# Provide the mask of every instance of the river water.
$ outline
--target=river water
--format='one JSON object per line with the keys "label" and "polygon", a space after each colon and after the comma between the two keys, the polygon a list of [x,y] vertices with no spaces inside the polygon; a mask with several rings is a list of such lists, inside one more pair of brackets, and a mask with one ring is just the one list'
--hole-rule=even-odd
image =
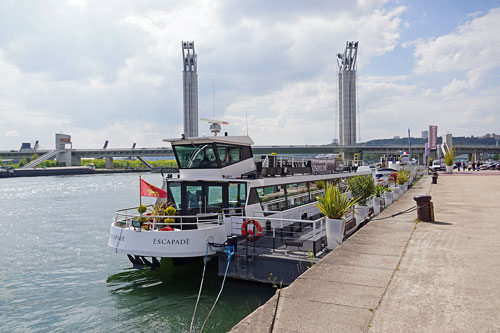
{"label": "river water", "polygon": [[[137,174],[102,175],[23,178],[0,179],[0,332],[64,332],[83,331],[106,332],[114,331],[147,332],[155,331],[168,332],[188,332],[204,265],[200,263],[173,269],[161,269],[152,273],[149,269],[134,270],[125,255],[113,253],[107,246],[109,228],[116,209],[138,206],[139,196],[139,182]],[[206,326],[208,332],[225,332],[272,296],[275,290],[269,286],[228,279],[221,297]],[[217,274],[217,262],[209,263],[195,326],[199,329],[218,293],[222,280]],[[154,185],[161,186],[161,175],[144,174],[143,178]],[[143,203],[153,203],[152,198],[144,198]]]}

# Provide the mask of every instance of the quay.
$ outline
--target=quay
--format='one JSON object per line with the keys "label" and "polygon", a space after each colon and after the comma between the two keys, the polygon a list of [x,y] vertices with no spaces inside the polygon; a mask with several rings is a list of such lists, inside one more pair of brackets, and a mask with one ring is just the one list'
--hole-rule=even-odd
{"label": "quay", "polygon": [[[431,185],[430,176],[425,176],[398,200],[319,262],[296,279],[290,286],[278,290],[275,296],[236,325],[230,332],[445,332],[474,331],[485,332],[500,331],[500,289],[497,281],[500,274],[500,262],[498,255],[500,248],[500,206],[498,202],[500,183],[500,171],[466,172],[449,175],[441,174],[436,185]],[[416,212],[390,217],[395,214],[415,205],[414,195],[431,194],[434,206],[436,222],[416,222]]]}

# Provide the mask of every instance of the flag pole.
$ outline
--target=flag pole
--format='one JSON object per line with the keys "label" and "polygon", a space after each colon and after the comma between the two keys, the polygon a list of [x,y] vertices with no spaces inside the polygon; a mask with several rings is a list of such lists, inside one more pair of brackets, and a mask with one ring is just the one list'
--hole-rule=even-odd
{"label": "flag pole", "polygon": [[140,216],[142,219],[142,210],[141,208],[142,204],[141,187],[141,182],[142,184],[141,180],[141,178],[142,180],[141,175],[139,175],[139,184],[140,182],[139,191],[139,195],[140,203],[139,208]]}

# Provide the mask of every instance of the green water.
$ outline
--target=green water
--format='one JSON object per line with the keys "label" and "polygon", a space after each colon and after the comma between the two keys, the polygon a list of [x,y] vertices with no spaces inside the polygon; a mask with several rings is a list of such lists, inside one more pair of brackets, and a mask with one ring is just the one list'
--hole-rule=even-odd
{"label": "green water", "polygon": [[[107,248],[108,230],[116,209],[132,207],[138,204],[138,175],[130,174],[0,179],[0,278],[0,332],[72,332],[77,331],[112,332],[184,332],[188,331],[198,291],[203,266],[201,262],[171,269],[165,266],[153,273],[149,269],[133,270],[126,256],[114,253]],[[225,332],[273,295],[274,291],[270,286],[228,279],[218,304],[206,326],[208,332]],[[222,278],[217,276],[217,262],[213,261],[208,264],[206,277],[195,326],[200,328],[221,286]],[[142,177],[152,184],[161,185],[161,176],[147,174]]]}

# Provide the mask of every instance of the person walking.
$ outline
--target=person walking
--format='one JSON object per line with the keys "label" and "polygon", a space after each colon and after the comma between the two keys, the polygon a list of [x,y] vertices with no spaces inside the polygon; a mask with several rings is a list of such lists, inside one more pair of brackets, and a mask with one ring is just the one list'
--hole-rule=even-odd
{"label": "person walking", "polygon": [[476,164],[474,160],[472,163],[472,171],[475,171],[476,169]]}
{"label": "person walking", "polygon": [[460,172],[461,164],[461,163],[459,160],[456,164],[457,167],[457,171]]}

